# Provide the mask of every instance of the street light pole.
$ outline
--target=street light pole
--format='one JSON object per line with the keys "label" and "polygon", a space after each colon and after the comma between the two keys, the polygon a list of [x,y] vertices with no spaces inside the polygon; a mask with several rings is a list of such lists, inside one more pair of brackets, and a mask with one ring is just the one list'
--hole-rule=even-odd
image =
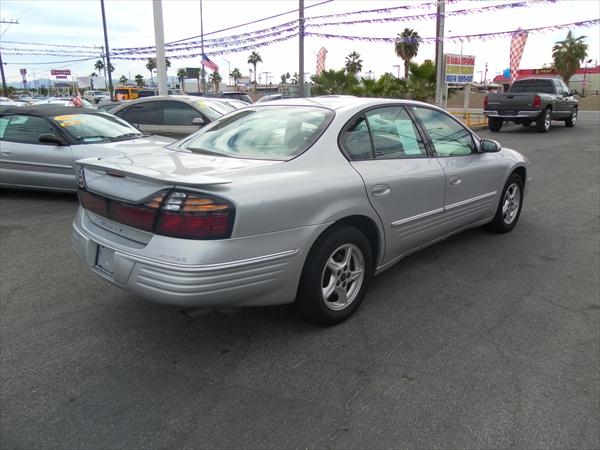
{"label": "street light pole", "polygon": [[[203,15],[202,0],[200,0],[200,17],[201,39],[201,50],[202,55],[201,57],[203,61],[204,55],[204,46],[203,25]],[[205,70],[204,65],[201,65],[202,90],[202,92],[206,92],[206,83]]]}
{"label": "street light pole", "polygon": [[445,0],[438,0],[437,7],[436,34],[436,79],[435,102],[437,106],[442,106],[443,100],[443,93],[445,81],[444,78],[444,58],[443,56],[444,52],[443,48],[444,30]]}
{"label": "street light pole", "polygon": [[304,0],[299,0],[299,61],[299,76],[298,85],[299,83],[298,96],[301,97],[305,97],[304,62]]}
{"label": "street light pole", "polygon": [[154,32],[155,30],[156,60],[158,91],[159,95],[167,95],[166,64],[164,35],[162,9],[162,0],[153,0]]}
{"label": "street light pole", "polygon": [[101,0],[101,8],[103,25],[104,39],[105,44],[104,47],[104,51],[106,58],[105,70],[108,74],[108,83],[109,93],[111,101],[114,100],[113,87],[111,70],[110,55],[108,42],[105,11],[104,4],[104,0]]}

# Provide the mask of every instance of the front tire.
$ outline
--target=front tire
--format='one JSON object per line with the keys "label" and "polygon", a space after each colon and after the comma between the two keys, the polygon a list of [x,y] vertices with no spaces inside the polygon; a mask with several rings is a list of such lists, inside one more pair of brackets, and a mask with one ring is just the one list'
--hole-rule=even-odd
{"label": "front tire", "polygon": [[547,108],[540,114],[536,122],[536,130],[539,132],[547,132],[550,130],[551,124],[551,110]]}
{"label": "front tire", "polygon": [[489,130],[493,132],[497,132],[501,130],[503,123],[502,119],[490,117],[488,122],[488,126]]}
{"label": "front tire", "polygon": [[325,325],[332,325],[344,321],[354,313],[362,301],[372,277],[373,267],[372,252],[370,244],[366,236],[358,229],[344,225],[331,228],[315,242],[307,257],[301,277],[296,303],[302,315],[310,321]]}
{"label": "front tire", "polygon": [[570,117],[565,120],[565,123],[566,127],[574,127],[576,124],[577,120],[577,116],[578,112],[577,108],[574,108],[572,113]]}
{"label": "front tire", "polygon": [[505,233],[511,231],[515,226],[520,216],[523,200],[523,181],[518,174],[513,173],[508,179],[504,187],[495,217],[489,225],[489,228],[496,233]]}

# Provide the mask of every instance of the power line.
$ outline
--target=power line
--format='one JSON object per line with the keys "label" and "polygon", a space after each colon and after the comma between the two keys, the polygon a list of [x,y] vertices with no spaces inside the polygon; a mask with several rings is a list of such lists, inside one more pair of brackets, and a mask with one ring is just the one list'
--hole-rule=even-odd
{"label": "power line", "polygon": [[[210,32],[202,34],[206,36],[223,32],[249,25],[261,22],[289,14],[294,13],[299,11],[299,9],[296,9],[281,13],[271,16],[259,19],[249,22]],[[202,37],[202,35],[194,36],[173,41],[166,43],[171,44]],[[304,9],[306,9],[322,5],[333,1],[335,0],[325,0],[325,1],[305,7]]]}
{"label": "power line", "polygon": [[80,59],[63,61],[42,62],[23,62],[13,63],[7,62],[4,64],[19,65],[45,65],[60,64],[74,62],[88,61],[90,60],[97,59],[97,57],[93,57],[91,58]]}

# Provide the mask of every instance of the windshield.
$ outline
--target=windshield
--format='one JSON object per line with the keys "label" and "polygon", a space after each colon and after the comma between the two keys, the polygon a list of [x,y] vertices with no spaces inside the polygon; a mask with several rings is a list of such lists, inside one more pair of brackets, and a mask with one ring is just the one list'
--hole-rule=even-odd
{"label": "windshield", "polygon": [[219,101],[194,100],[192,103],[200,112],[210,119],[210,121],[213,121],[228,113],[232,111],[232,108],[226,105]]}
{"label": "windshield", "polygon": [[191,139],[184,143],[183,147],[191,152],[220,155],[230,157],[273,160],[288,160],[302,153],[317,140],[333,118],[333,112],[327,108],[300,106],[264,106],[241,110],[217,121],[194,134]]}
{"label": "windshield", "polygon": [[55,116],[50,119],[55,123],[74,139],[80,143],[85,144],[112,141],[132,139],[141,137],[141,132],[132,126],[122,120],[115,117],[103,114],[74,114]]}
{"label": "windshield", "polygon": [[545,80],[534,79],[530,80],[524,80],[515,82],[509,89],[509,92],[514,93],[546,93],[550,94],[555,93],[555,89],[552,80]]}

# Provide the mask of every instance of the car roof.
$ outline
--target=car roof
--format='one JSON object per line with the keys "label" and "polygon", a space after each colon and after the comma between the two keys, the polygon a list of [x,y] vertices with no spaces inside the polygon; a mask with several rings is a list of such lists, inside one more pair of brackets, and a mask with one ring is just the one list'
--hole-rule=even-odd
{"label": "car roof", "polygon": [[402,103],[401,104],[426,106],[436,108],[438,108],[434,105],[411,100],[399,99],[379,98],[359,97],[340,95],[328,95],[322,96],[303,98],[289,98],[257,103],[253,105],[263,107],[281,105],[312,106],[318,106],[327,108],[333,110],[360,108],[379,105]]}
{"label": "car roof", "polygon": [[4,115],[15,113],[43,117],[63,115],[82,114],[99,114],[100,112],[95,109],[87,108],[79,108],[72,106],[66,106],[55,104],[40,104],[38,105],[11,107],[6,109],[1,113]]}

